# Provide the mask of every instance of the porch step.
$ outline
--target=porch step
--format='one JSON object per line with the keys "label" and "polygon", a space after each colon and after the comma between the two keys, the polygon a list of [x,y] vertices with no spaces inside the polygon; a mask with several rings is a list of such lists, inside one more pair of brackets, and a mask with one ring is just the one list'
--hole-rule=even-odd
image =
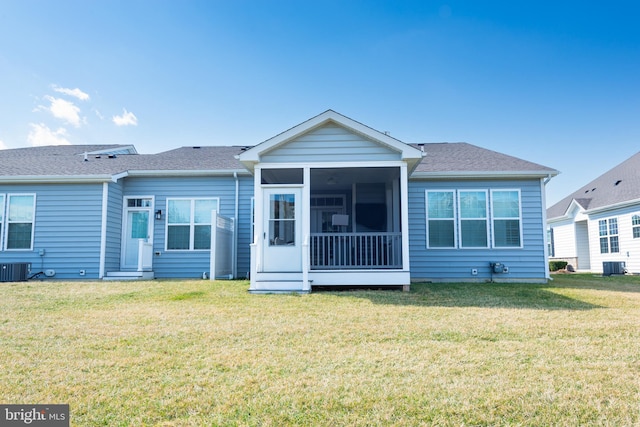
{"label": "porch step", "polygon": [[249,290],[249,292],[255,294],[278,293],[309,293],[311,290],[303,290],[303,280],[260,280],[255,282],[253,286]]}
{"label": "porch step", "polygon": [[107,272],[103,279],[104,280],[120,281],[121,280],[149,280],[154,279],[154,271],[145,271],[141,272],[135,271],[115,271],[113,272]]}

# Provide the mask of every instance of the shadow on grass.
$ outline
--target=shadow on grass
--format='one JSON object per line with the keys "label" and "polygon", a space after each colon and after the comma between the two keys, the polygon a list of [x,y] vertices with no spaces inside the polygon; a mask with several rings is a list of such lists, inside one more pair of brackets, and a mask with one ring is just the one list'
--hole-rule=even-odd
{"label": "shadow on grass", "polygon": [[419,283],[411,285],[411,292],[405,292],[394,290],[359,290],[325,291],[337,296],[365,298],[376,304],[433,307],[470,307],[509,308],[551,310],[588,310],[601,307],[596,305],[555,293],[550,290],[553,286],[548,284],[509,284],[487,283]]}

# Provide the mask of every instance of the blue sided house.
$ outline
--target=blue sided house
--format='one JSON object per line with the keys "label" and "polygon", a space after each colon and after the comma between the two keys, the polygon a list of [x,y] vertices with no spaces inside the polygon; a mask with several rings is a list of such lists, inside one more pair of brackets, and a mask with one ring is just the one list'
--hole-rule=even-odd
{"label": "blue sided house", "polygon": [[545,183],[559,172],[553,169],[465,143],[407,144],[338,113],[329,110],[254,146],[185,147],[152,155],[138,154],[134,146],[113,145],[55,146],[0,150],[0,275],[2,282],[32,277],[58,279],[205,278],[250,278],[250,292],[309,292],[313,286],[401,286],[407,290],[412,281],[484,281],[545,282],[548,277],[546,240]]}

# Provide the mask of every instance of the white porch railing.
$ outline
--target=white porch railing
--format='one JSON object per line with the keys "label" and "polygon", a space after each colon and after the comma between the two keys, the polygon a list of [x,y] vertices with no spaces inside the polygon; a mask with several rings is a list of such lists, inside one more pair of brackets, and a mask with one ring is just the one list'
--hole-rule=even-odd
{"label": "white porch railing", "polygon": [[402,232],[391,232],[389,233],[314,233],[310,235],[309,253],[311,270],[332,269],[402,269]]}

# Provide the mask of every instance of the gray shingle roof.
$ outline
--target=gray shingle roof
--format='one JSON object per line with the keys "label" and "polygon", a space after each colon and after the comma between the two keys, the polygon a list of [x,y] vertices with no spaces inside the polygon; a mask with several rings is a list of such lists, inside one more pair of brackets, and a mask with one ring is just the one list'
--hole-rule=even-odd
{"label": "gray shingle roof", "polygon": [[573,199],[585,209],[592,210],[635,200],[640,200],[640,151],[630,158],[611,169],[566,197],[552,206],[547,211],[547,217],[550,219],[564,216]]}
{"label": "gray shingle roof", "polygon": [[[117,150],[120,146],[77,145],[24,148],[11,150],[0,150],[0,177],[36,177],[99,176],[119,174],[125,172],[175,171],[245,171],[244,167],[235,157],[247,147],[231,146],[183,147],[156,154],[120,154],[112,158],[106,155],[88,155],[88,161],[83,160],[83,153],[110,149]],[[555,175],[557,171],[547,167],[465,143],[432,143],[418,145],[424,148],[426,155],[413,173],[475,173],[490,172],[510,174],[516,174],[524,172],[534,172],[543,176],[547,174]]]}
{"label": "gray shingle roof", "polygon": [[96,176],[112,175],[132,171],[173,171],[177,170],[194,171],[244,170],[242,166],[233,156],[241,152],[241,147],[185,147],[157,154],[121,154],[111,157],[106,154],[90,154],[84,162],[84,153],[113,149],[115,152],[119,146],[76,145],[78,146],[55,146],[26,148],[11,150],[0,150],[0,177],[28,177],[41,176],[45,177]]}
{"label": "gray shingle roof", "polygon": [[426,155],[417,167],[415,172],[462,172],[501,172],[505,173],[536,172],[542,175],[550,174],[557,175],[557,171],[551,168],[473,145],[466,143],[460,142],[458,143],[435,143],[423,144]]}

